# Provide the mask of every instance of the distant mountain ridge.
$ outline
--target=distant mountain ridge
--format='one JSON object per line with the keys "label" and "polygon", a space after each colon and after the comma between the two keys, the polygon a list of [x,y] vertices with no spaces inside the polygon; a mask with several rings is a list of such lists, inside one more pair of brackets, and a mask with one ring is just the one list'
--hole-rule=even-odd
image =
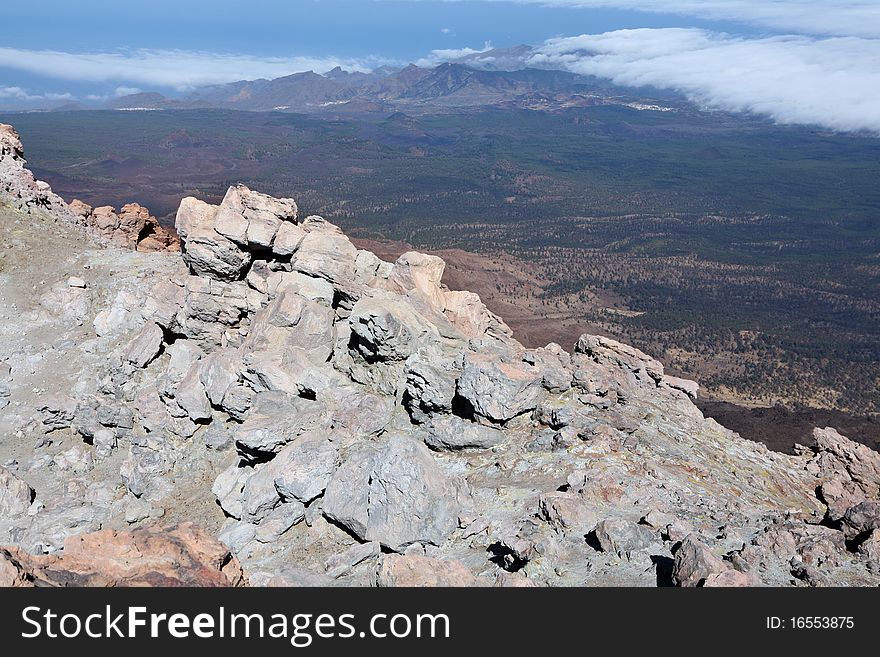
{"label": "distant mountain ridge", "polygon": [[535,109],[551,109],[584,104],[627,104],[642,100],[643,96],[596,79],[564,71],[525,67],[516,63],[524,61],[523,50],[529,46],[521,46],[517,49],[495,50],[466,56],[459,61],[447,62],[431,67],[412,64],[398,70],[383,67],[370,73],[349,72],[337,67],[323,75],[308,71],[272,79],[245,80],[200,88],[181,99],[172,99],[155,92],[135,94],[114,99],[107,104],[107,108],[134,110],[216,108],[255,111],[291,111],[305,113],[325,112],[396,111],[404,110],[412,112],[448,111],[484,107],[517,107]]}

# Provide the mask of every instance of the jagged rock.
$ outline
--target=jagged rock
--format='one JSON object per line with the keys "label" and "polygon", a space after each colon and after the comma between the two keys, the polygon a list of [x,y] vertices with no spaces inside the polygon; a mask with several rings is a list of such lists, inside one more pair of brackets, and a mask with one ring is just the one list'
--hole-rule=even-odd
{"label": "jagged rock", "polygon": [[857,549],[858,553],[870,560],[880,562],[880,530],[876,529],[872,531],[862,540]]}
{"label": "jagged rock", "polygon": [[[683,392],[693,399],[697,398],[699,390],[699,384],[694,381],[669,375],[665,375],[661,378],[663,383],[672,388]],[[734,580],[728,578],[724,580],[726,582]],[[721,584],[724,585],[733,585],[731,584]]]}
{"label": "jagged rock", "polygon": [[184,260],[195,275],[207,277],[222,281],[237,280],[252,260],[250,252],[241,250],[235,243],[213,230],[218,208],[188,196],[182,200],[177,213],[175,225],[181,240],[181,248]]}
{"label": "jagged rock", "polygon": [[348,573],[356,566],[370,559],[375,558],[381,555],[381,545],[377,542],[369,542],[362,544],[357,544],[342,553],[331,556],[325,563],[325,569],[330,577],[336,579]]}
{"label": "jagged rock", "polygon": [[230,466],[222,472],[215,480],[212,487],[212,492],[225,513],[231,517],[240,519],[243,515],[242,496],[245,484],[250,476],[246,469],[235,464]]}
{"label": "jagged rock", "polygon": [[239,380],[240,362],[230,353],[226,353],[218,350],[208,355],[202,359],[199,368],[199,377],[206,395],[213,406],[221,406],[227,393]]}
{"label": "jagged rock", "polygon": [[457,380],[461,373],[454,362],[450,360],[439,359],[433,355],[423,354],[415,354],[406,361],[406,402],[416,412],[420,411],[426,413],[439,413],[451,411],[456,391]]}
{"label": "jagged rock", "polygon": [[65,539],[63,555],[33,556],[14,548],[0,548],[0,586],[224,586],[240,586],[246,583],[241,567],[227,549],[192,523],[185,523],[169,529],[155,530],[136,529],[129,532],[106,530]]}
{"label": "jagged rock", "polygon": [[846,509],[862,501],[880,498],[880,454],[863,445],[853,442],[831,428],[820,429],[816,428],[813,433],[816,442],[815,455],[807,465],[807,471],[820,478],[820,494],[828,506],[830,519],[838,520]]}
{"label": "jagged rock", "polygon": [[866,501],[858,504],[847,510],[842,519],[842,527],[845,535],[851,539],[855,539],[874,530],[880,529],[880,501]]}
{"label": "jagged rock", "polygon": [[424,317],[416,312],[410,304],[391,298],[365,298],[358,301],[354,306],[348,321],[352,336],[352,349],[368,362],[377,361],[403,361],[415,353],[420,345],[438,335],[437,328]]}
{"label": "jagged rock", "polygon": [[594,531],[596,540],[603,551],[621,556],[629,555],[629,553],[647,548],[657,540],[655,534],[647,527],[628,520],[617,518],[613,518],[600,521]]}
{"label": "jagged rock", "polygon": [[129,290],[120,290],[110,307],[99,312],[93,321],[93,325],[98,336],[105,337],[136,329],[142,325],[144,317],[141,313],[140,302],[136,294]]}
{"label": "jagged rock", "polygon": [[5,468],[0,465],[0,516],[9,518],[22,515],[27,512],[35,496],[34,490],[23,480]]}
{"label": "jagged rock", "polygon": [[[560,533],[577,533],[585,535],[597,526],[597,514],[577,494],[565,492],[552,492],[541,496],[538,506],[538,515]],[[603,539],[607,532],[603,530]],[[606,543],[611,547],[611,540]]]}
{"label": "jagged rock", "polygon": [[524,361],[536,366],[542,371],[542,386],[551,393],[563,393],[571,387],[572,379],[572,374],[569,368],[571,359],[569,354],[557,344],[552,343],[545,347],[527,352],[523,357]]}
{"label": "jagged rock", "polygon": [[506,439],[505,433],[496,428],[482,425],[449,415],[441,415],[433,418],[425,425],[424,436],[425,443],[434,450],[456,450],[472,448],[481,449],[488,449],[502,444]]}
{"label": "jagged rock", "polygon": [[311,216],[305,219],[304,228],[306,232],[291,260],[293,270],[312,276],[326,279],[335,285],[345,287],[354,279],[357,250],[341,230],[318,217]]}
{"label": "jagged rock", "polygon": [[342,525],[363,540],[379,542],[386,547],[397,552],[414,543],[440,545],[455,528],[460,507],[458,489],[455,483],[439,469],[425,446],[409,437],[394,434],[382,445],[365,445],[354,448],[336,471],[326,489],[323,510],[327,517]]}
{"label": "jagged rock", "polygon": [[210,449],[217,451],[222,451],[231,448],[234,442],[231,429],[222,425],[218,422],[212,422],[204,432],[203,437],[206,446]]}
{"label": "jagged rock", "polygon": [[252,523],[257,524],[282,502],[281,496],[275,486],[274,480],[276,472],[273,461],[269,463],[256,465],[252,474],[246,478],[242,492],[242,519]]}
{"label": "jagged rock", "polygon": [[578,353],[586,355],[594,359],[597,363],[626,370],[636,375],[640,380],[658,382],[662,380],[664,375],[662,364],[634,347],[624,344],[603,336],[589,335],[585,334],[580,337],[574,350]]}
{"label": "jagged rock", "polygon": [[54,457],[53,462],[56,467],[62,471],[71,471],[80,474],[87,472],[94,467],[94,458],[91,451],[81,444],[77,444]]}
{"label": "jagged rock", "polygon": [[232,522],[219,533],[217,537],[230,551],[234,555],[238,555],[243,552],[248,545],[256,539],[256,526],[247,522]]}
{"label": "jagged rock", "polygon": [[22,143],[18,134],[12,126],[7,124],[0,124],[0,201],[24,212],[45,211],[55,217],[74,225],[78,224],[78,218],[71,211],[63,200],[53,192],[47,183],[36,180],[31,171],[26,168]]}
{"label": "jagged rock", "polygon": [[78,406],[76,400],[66,396],[53,396],[43,401],[40,405],[38,410],[40,414],[41,420],[47,431],[53,431],[71,427],[76,417]]}
{"label": "jagged rock", "polygon": [[234,433],[237,446],[249,453],[256,454],[274,453],[305,433],[327,425],[326,408],[319,402],[276,392],[262,392],[255,396],[255,407],[251,409],[244,422]]}
{"label": "jagged rock", "polygon": [[470,404],[478,415],[494,421],[505,421],[534,409],[537,405],[541,396],[542,374],[539,369],[525,362],[504,362],[498,353],[467,353],[464,358],[462,374],[458,382],[457,393]]}
{"label": "jagged rock", "polygon": [[444,296],[445,302],[444,314],[453,326],[466,337],[476,339],[486,336],[506,342],[512,337],[512,330],[483,304],[478,295],[465,291],[447,291]]}
{"label": "jagged rock", "polygon": [[748,587],[753,587],[759,585],[754,577],[749,574],[730,569],[719,573],[714,573],[705,578],[702,586],[707,588],[720,587],[731,588]]}
{"label": "jagged rock", "polygon": [[677,586],[686,587],[702,586],[711,575],[720,575],[730,568],[718,557],[694,534],[688,534],[675,552],[672,576],[672,580]]}
{"label": "jagged rock", "polygon": [[412,293],[419,296],[437,311],[442,312],[445,307],[445,296],[441,281],[445,267],[445,263],[440,257],[414,252],[408,252],[401,255],[393,265],[384,285],[385,289],[404,294]]}
{"label": "jagged rock", "polygon": [[290,529],[305,518],[305,508],[303,504],[294,500],[280,504],[263,517],[254,534],[254,539],[259,542],[270,544],[276,541]]}
{"label": "jagged rock", "polygon": [[136,367],[140,368],[144,367],[158,355],[162,347],[163,333],[161,328],[156,323],[148,322],[143,327],[131,341],[123,353],[122,358]]}
{"label": "jagged rock", "polygon": [[117,214],[115,207],[105,206],[94,208],[75,198],[69,205],[70,212],[84,225],[95,228],[97,233],[112,243],[128,248],[144,252],[161,251],[179,251],[179,240],[173,232],[160,225],[156,217],[152,216],[148,209],[136,203],[125,204]]}
{"label": "jagged rock", "polygon": [[376,585],[380,587],[470,587],[479,585],[479,580],[460,562],[453,560],[444,560],[418,555],[392,555],[383,557],[376,575]]}
{"label": "jagged rock", "polygon": [[287,500],[295,499],[307,504],[323,493],[330,481],[338,465],[338,448],[325,437],[319,434],[302,435],[292,443],[283,448],[273,460],[270,466],[274,476],[274,485],[280,495]]}
{"label": "jagged rock", "polygon": [[277,233],[284,222],[295,221],[297,216],[297,207],[293,199],[276,199],[260,193],[252,191],[243,185],[238,185],[229,188],[217,211],[213,227],[216,232],[241,246],[259,249],[268,249],[272,247]]}

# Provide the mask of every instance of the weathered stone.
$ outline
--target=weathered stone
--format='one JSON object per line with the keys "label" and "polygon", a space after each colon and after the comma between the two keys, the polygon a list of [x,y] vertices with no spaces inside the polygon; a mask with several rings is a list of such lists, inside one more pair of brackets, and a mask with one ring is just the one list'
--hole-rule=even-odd
{"label": "weathered stone", "polygon": [[[130,586],[193,586],[197,587],[240,586],[247,583],[240,565],[223,545],[192,523],[184,523],[171,528],[159,530],[136,529],[128,532],[108,530],[74,536],[65,540],[63,553],[59,555],[35,556],[16,550],[0,550],[0,576],[0,585],[37,586],[84,586],[107,587]],[[10,578],[8,564],[13,564],[17,574]]]}
{"label": "weathered stone", "polygon": [[252,524],[245,522],[232,522],[217,535],[218,540],[229,549],[233,555],[238,555],[246,548],[248,544],[255,540],[256,534],[256,527]]}
{"label": "weathered stone", "polygon": [[178,384],[175,393],[175,400],[186,412],[192,421],[210,420],[212,416],[211,405],[200,377],[199,366],[195,364]]}
{"label": "weathered stone", "polygon": [[337,285],[347,285],[354,279],[357,250],[347,237],[337,228],[318,217],[307,217],[304,226],[306,232],[291,260],[291,265],[294,270],[308,275],[326,279]]}
{"label": "weathered stone", "polygon": [[538,506],[538,515],[552,526],[557,532],[564,533],[586,534],[596,526],[598,518],[596,512],[592,509],[576,494],[565,492],[551,492],[541,496]]}
{"label": "weathered stone", "polygon": [[451,415],[442,415],[434,417],[427,423],[423,434],[425,443],[434,450],[487,449],[503,444],[507,438],[503,431],[496,428],[482,425]]}
{"label": "weathered stone", "polygon": [[303,504],[295,500],[280,504],[266,514],[261,520],[255,532],[254,539],[259,542],[270,544],[275,542],[290,529],[305,518],[305,508]]}
{"label": "weathered stone", "polygon": [[569,369],[571,356],[557,344],[551,343],[546,347],[526,352],[522,360],[537,367],[542,373],[542,386],[550,392],[558,394],[566,391],[571,387],[572,379],[572,374]]}
{"label": "weathered stone", "polygon": [[542,373],[535,367],[523,362],[504,362],[497,353],[469,353],[464,357],[463,372],[458,382],[457,393],[469,403],[477,414],[494,421],[505,421],[534,409],[541,397]]}
{"label": "weathered stone", "polygon": [[280,256],[289,256],[296,252],[300,246],[306,234],[303,228],[290,222],[283,222],[278,229],[272,247],[273,252]]}
{"label": "weathered stone", "polygon": [[603,551],[621,556],[646,548],[656,541],[656,535],[647,527],[628,520],[617,518],[613,518],[600,521],[594,531],[598,543]]}
{"label": "weathered stone", "polygon": [[231,517],[240,519],[243,515],[243,506],[242,497],[245,484],[250,474],[247,468],[240,467],[236,464],[228,467],[216,479],[212,487],[212,491],[224,512]]}
{"label": "weathered stone", "polygon": [[732,588],[733,587],[752,587],[757,586],[757,581],[752,575],[732,569],[718,573],[714,573],[705,578],[703,586],[707,588],[718,587]]}
{"label": "weathered stone", "polygon": [[22,515],[27,512],[35,495],[34,491],[27,483],[0,465],[0,518],[9,518]]}
{"label": "weathered stone", "polygon": [[388,298],[364,298],[355,303],[348,321],[352,335],[351,349],[368,362],[378,361],[403,361],[416,352],[419,346],[425,342],[437,337],[437,328],[415,311],[411,305],[400,300]]}
{"label": "weathered stone", "polygon": [[410,406],[427,413],[450,412],[456,392],[456,384],[460,371],[451,360],[442,360],[427,354],[415,354],[406,361],[406,401]]}
{"label": "weathered stone", "polygon": [[711,575],[719,575],[730,568],[718,557],[694,534],[689,534],[681,543],[675,552],[672,579],[677,586],[686,587],[702,586]]}
{"label": "weathered stone", "polygon": [[156,324],[152,322],[148,322],[143,327],[135,336],[126,348],[122,356],[124,360],[139,368],[145,367],[148,364],[159,354],[162,345],[163,333],[161,328]]}
{"label": "weathered stone", "polygon": [[203,435],[203,439],[206,446],[210,449],[217,451],[223,451],[232,447],[234,442],[231,429],[218,422],[212,422],[205,431]]}
{"label": "weathered stone", "polygon": [[399,551],[413,543],[440,545],[456,526],[459,507],[457,486],[438,467],[424,445],[407,436],[393,435],[382,445],[367,445],[355,448],[337,470],[326,489],[323,511],[328,518],[344,526],[364,540],[377,541],[392,550]]}
{"label": "weathered stone", "polygon": [[377,542],[368,542],[363,544],[357,544],[341,553],[331,556],[325,563],[325,568],[327,575],[335,579],[347,574],[356,566],[370,559],[375,558],[381,555],[381,545]]}
{"label": "weathered stone", "polygon": [[331,479],[338,464],[338,450],[326,437],[319,434],[307,434],[300,437],[283,448],[271,463],[271,469],[274,475],[274,485],[281,496],[286,500],[296,499],[304,503],[308,503],[323,493]]}
{"label": "weathered stone", "polygon": [[251,410],[244,422],[235,432],[235,439],[238,447],[250,453],[264,453],[277,452],[285,445],[305,433],[326,425],[327,419],[324,406],[319,402],[275,392],[263,392],[255,396],[256,407]]}
{"label": "weathered stone", "polygon": [[847,510],[842,519],[842,528],[845,535],[850,539],[854,539],[862,535],[870,532],[874,530],[880,529],[880,501],[866,501],[858,504]]}
{"label": "weathered stone", "polygon": [[213,227],[218,208],[188,196],[182,200],[178,210],[175,225],[182,242],[182,251],[184,260],[194,274],[220,280],[237,280],[250,264],[252,257],[250,253],[239,248],[235,243],[216,232]]}
{"label": "weathered stone", "polygon": [[460,562],[453,560],[444,560],[418,555],[386,555],[381,561],[376,577],[377,586],[386,587],[471,587],[480,585],[478,579]]}

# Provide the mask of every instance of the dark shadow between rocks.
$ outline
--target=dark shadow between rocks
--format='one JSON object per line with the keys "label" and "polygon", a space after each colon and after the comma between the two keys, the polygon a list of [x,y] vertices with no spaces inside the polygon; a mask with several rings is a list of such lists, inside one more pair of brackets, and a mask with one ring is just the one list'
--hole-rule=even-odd
{"label": "dark shadow between rocks", "polygon": [[674,564],[674,559],[663,555],[651,555],[651,560],[655,567],[657,587],[674,587],[672,576]]}

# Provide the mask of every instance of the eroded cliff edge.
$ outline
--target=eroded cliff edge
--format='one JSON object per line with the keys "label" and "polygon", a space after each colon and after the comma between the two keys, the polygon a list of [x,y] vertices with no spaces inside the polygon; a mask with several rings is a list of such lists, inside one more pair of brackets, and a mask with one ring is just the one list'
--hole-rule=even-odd
{"label": "eroded cliff edge", "polygon": [[448,290],[442,283],[443,260],[409,252],[392,264],[354,246],[338,228],[318,217],[301,217],[295,202],[234,186],[218,207],[185,198],[176,217],[182,252],[142,253],[111,242],[53,200],[22,205],[23,193],[4,192],[8,206],[0,222],[3,243],[0,430],[0,541],[18,549],[0,553],[8,583],[37,582],[41,553],[63,559],[85,532],[112,531],[114,541],[146,540],[139,534],[194,520],[235,556],[250,584],[509,585],[801,585],[880,583],[880,456],[829,429],[817,432],[817,450],[793,456],[773,453],[705,419],[693,404],[694,384],[664,375],[662,364],[632,347],[586,334],[569,350],[557,345],[527,350],[472,293]]}

